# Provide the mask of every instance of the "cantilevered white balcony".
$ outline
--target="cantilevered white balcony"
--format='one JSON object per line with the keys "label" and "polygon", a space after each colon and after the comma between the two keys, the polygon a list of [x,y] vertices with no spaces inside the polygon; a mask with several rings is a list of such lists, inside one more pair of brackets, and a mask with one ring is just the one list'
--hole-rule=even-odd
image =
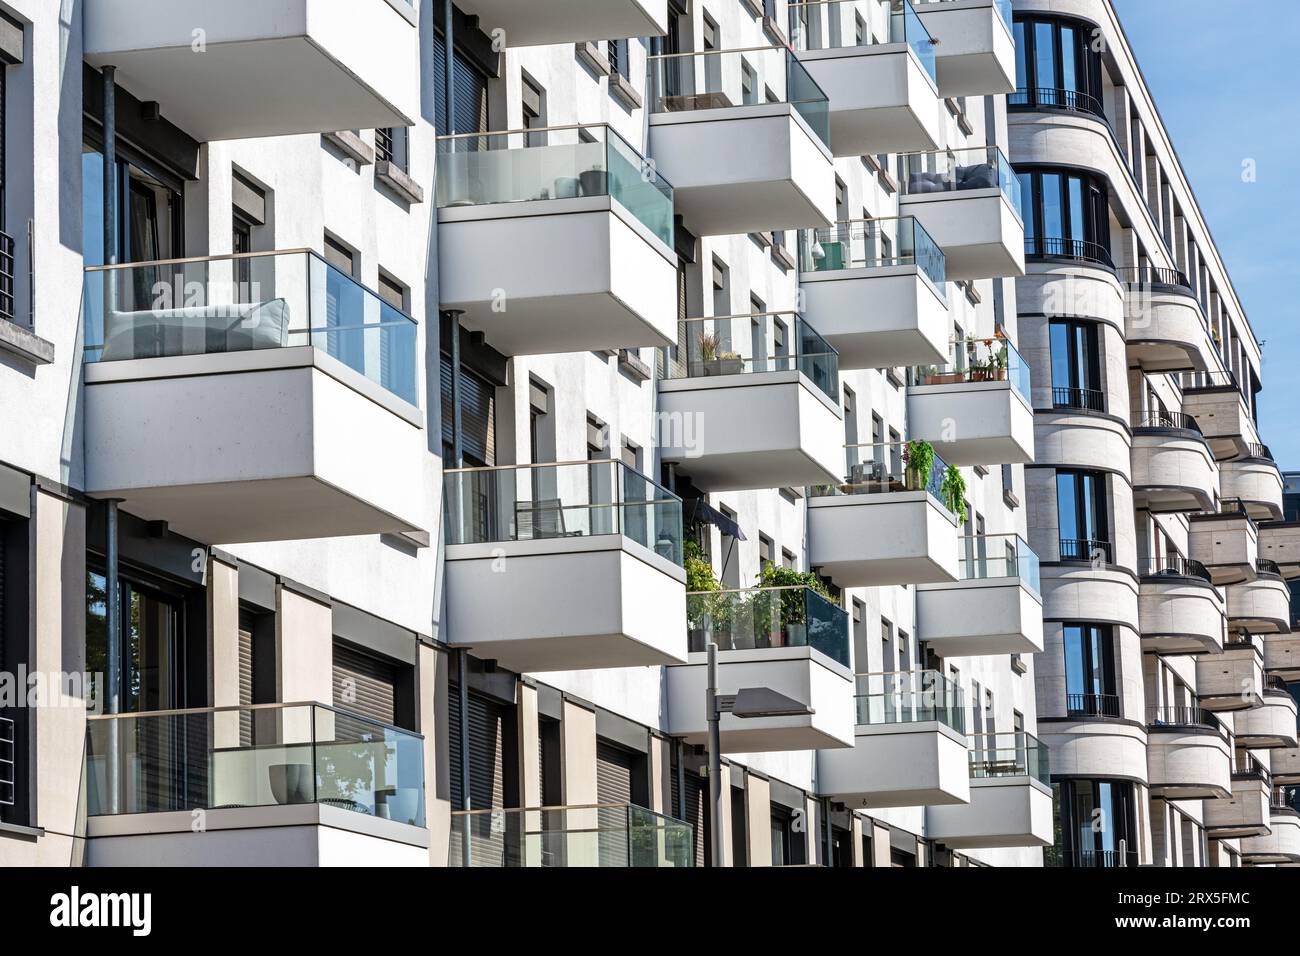
{"label": "cantilevered white balcony", "polygon": [[826,227],[834,220],[835,204],[828,99],[791,52],[785,46],[652,56],[650,60],[649,144],[657,168],[675,187],[677,212],[684,217],[686,227],[696,235],[729,235],[785,229]]}
{"label": "cantilevered white balcony", "polygon": [[1291,628],[1290,590],[1277,564],[1262,559],[1257,562],[1255,580],[1227,586],[1227,615],[1230,629],[1261,635],[1288,635]]}
{"label": "cantilevered white balcony", "polygon": [[124,509],[147,521],[165,521],[176,531],[202,542],[227,543],[425,531],[433,525],[427,502],[427,444],[418,397],[418,328],[411,318],[307,250],[91,268],[85,273],[85,490],[94,497],[119,499]]}
{"label": "cantilevered white balcony", "polygon": [[606,125],[450,136],[439,139],[437,190],[441,308],[461,311],[464,326],[484,333],[493,347],[508,355],[665,346],[676,341],[676,258],[673,248],[674,191],[616,131]]}
{"label": "cantilevered white balcony", "polygon": [[707,744],[708,731],[705,704],[708,644],[718,645],[719,694],[732,695],[744,688],[769,688],[807,708],[807,713],[744,719],[724,714],[720,729],[723,752],[802,751],[852,746],[854,739],[854,690],[847,612],[807,587],[765,588],[696,592],[687,595],[689,663],[666,668],[667,732],[692,744]]}
{"label": "cantilevered white balcony", "polygon": [[953,848],[1032,847],[1050,846],[1053,842],[1053,807],[1048,748],[1031,734],[976,734],[970,736],[970,803],[965,804],[929,806],[926,811],[928,836]]}
{"label": "cantilevered white balcony", "polygon": [[1195,371],[1204,372],[1214,367],[1217,357],[1203,310],[1186,276],[1177,271],[1145,266],[1123,268],[1117,271],[1125,286],[1125,347],[1129,361],[1151,373]]}
{"label": "cantilevered white balcony", "polygon": [[1132,432],[1132,486],[1135,506],[1157,513],[1214,511],[1219,485],[1219,473],[1214,457],[1194,418],[1185,414],[1173,412],[1147,412],[1136,420]]}
{"label": "cantilevered white balcony", "polygon": [[799,316],[790,312],[690,319],[683,322],[686,350],[671,361],[659,386],[660,451],[664,462],[673,462],[700,489],[715,491],[822,484],[836,477],[842,466],[843,413],[839,404],[839,371],[835,350]]}
{"label": "cantilevered white balcony", "polygon": [[936,42],[937,72],[940,95],[944,97],[991,96],[1012,93],[1015,89],[1015,45],[1012,29],[1012,0],[923,0],[915,6],[925,27]]}
{"label": "cantilevered white balcony", "polygon": [[574,0],[457,0],[457,6],[468,16],[477,17],[479,29],[490,36],[500,29],[506,47],[519,47],[562,44],[609,39],[661,36],[667,32],[668,20],[667,0],[603,0],[599,3]]}
{"label": "cantilevered white balcony", "polygon": [[1221,654],[1203,654],[1196,657],[1197,695],[1200,707],[1208,711],[1221,712],[1241,710],[1256,706],[1264,687],[1264,647],[1261,638],[1237,632],[1230,635]]}
{"label": "cantilevered white balcony", "polygon": [[1275,521],[1260,524],[1258,529],[1259,541],[1259,557],[1276,565],[1283,577],[1289,581],[1300,578],[1300,521]]}
{"label": "cantilevered white balcony", "polygon": [[164,117],[201,141],[413,125],[420,114],[420,40],[414,8],[405,13],[401,1],[369,0],[341,4],[331,0],[227,0],[219,5],[199,0],[89,0],[81,7],[83,58],[94,67],[116,66],[116,82],[142,102],[157,101]]}
{"label": "cantilevered white balcony", "polygon": [[946,461],[956,466],[1020,464],[1034,461],[1034,419],[1029,366],[1011,343],[1001,337],[952,344],[953,358],[940,365],[917,366],[910,369],[907,402],[910,435],[929,442]]}
{"label": "cantilevered white balcony", "polygon": [[1231,751],[1227,731],[1214,714],[1195,706],[1162,706],[1150,710],[1148,714],[1148,779],[1152,795],[1174,800],[1187,799],[1223,799],[1231,794]]}
{"label": "cantilevered white balcony", "polygon": [[1172,557],[1145,561],[1140,570],[1138,607],[1142,650],[1172,655],[1191,654],[1220,654],[1225,640],[1225,609],[1222,594],[1213,584],[1207,570],[1195,560]]}
{"label": "cantilevered white balcony", "polygon": [[1257,521],[1280,520],[1283,516],[1283,482],[1279,468],[1267,446],[1260,444],[1250,446],[1242,457],[1222,462],[1220,466],[1222,497],[1241,501],[1247,512]]}
{"label": "cantilevered white balcony", "polygon": [[920,806],[969,803],[971,798],[970,769],[964,695],[960,687],[935,671],[859,674],[854,747],[817,752],[817,778],[819,792],[853,808]]}
{"label": "cantilevered white balcony", "polygon": [[1297,706],[1285,683],[1277,675],[1265,674],[1264,691],[1260,698],[1260,706],[1235,712],[1232,716],[1237,745],[1249,749],[1289,749],[1297,746]]}
{"label": "cantilevered white balcony", "polygon": [[800,289],[805,303],[805,316],[838,351],[842,369],[888,368],[945,361],[953,332],[946,297],[945,263],[943,253],[913,217],[838,222],[829,229],[805,230],[800,236]]}
{"label": "cantilevered white balcony", "polygon": [[935,149],[943,141],[935,60],[936,45],[908,0],[895,0],[890,5],[888,33],[881,43],[872,42],[873,36],[861,28],[862,6],[854,0],[805,0],[788,4],[791,42],[803,66],[829,98],[831,150],[837,158]]}
{"label": "cantilevered white balcony", "polygon": [[924,459],[934,453],[921,442],[850,446],[847,450],[848,475],[841,482],[809,488],[807,517],[810,563],[843,587],[857,587],[954,582],[958,580],[957,494],[945,463],[936,455],[930,463]]}
{"label": "cantilevered white balcony", "polygon": [[1300,815],[1292,806],[1280,804],[1280,797],[1276,797],[1269,810],[1269,835],[1244,838],[1240,843],[1243,862],[1254,865],[1291,865],[1300,863]]}
{"label": "cantilevered white balcony", "polygon": [[916,597],[917,629],[919,637],[941,657],[970,657],[1006,654],[1034,654],[1043,650],[1042,603],[1038,557],[1018,534],[965,537],[959,540],[959,581],[953,584],[918,585]]}
{"label": "cantilevered white balcony", "polygon": [[445,471],[446,585],[449,645],[470,648],[479,659],[494,659],[516,673],[658,665],[686,660],[685,595],[681,502],[675,495],[615,460],[563,464],[460,469]]}
{"label": "cantilevered white balcony", "polygon": [[996,146],[907,154],[905,179],[900,184],[900,213],[916,217],[945,253],[948,280],[959,280],[1023,276],[1025,271],[1024,228],[1020,215],[1020,183],[1004,154]]}
{"label": "cantilevered white balcony", "polygon": [[1238,751],[1235,756],[1231,775],[1231,793],[1230,797],[1208,800],[1204,805],[1204,825],[1209,837],[1216,839],[1238,839],[1257,836],[1267,836],[1270,831],[1270,805],[1271,785],[1269,768],[1249,753]]}
{"label": "cantilevered white balcony", "polygon": [[89,717],[85,745],[86,864],[90,866],[428,866],[429,831],[425,818],[424,740],[417,734],[330,706],[304,703],[259,705]]}
{"label": "cantilevered white balcony", "polygon": [[1206,372],[1189,372],[1181,374],[1179,379],[1183,394],[1183,411],[1193,416],[1218,461],[1222,461],[1249,455],[1258,444],[1257,430],[1251,413],[1235,375],[1231,372],[1211,370]]}
{"label": "cantilevered white balcony", "polygon": [[1300,633],[1290,632],[1281,632],[1273,634],[1265,634],[1256,638],[1262,645],[1265,671],[1290,683],[1300,682]]}
{"label": "cantilevered white balcony", "polygon": [[1189,516],[1188,547],[1191,557],[1207,569],[1214,583],[1219,586],[1240,584],[1252,580],[1258,572],[1259,552],[1258,527],[1238,501],[1221,500],[1219,510]]}

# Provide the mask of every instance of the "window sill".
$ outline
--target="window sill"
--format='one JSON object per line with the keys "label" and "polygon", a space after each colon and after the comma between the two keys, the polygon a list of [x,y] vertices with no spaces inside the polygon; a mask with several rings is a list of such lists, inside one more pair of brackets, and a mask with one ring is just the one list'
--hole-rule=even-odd
{"label": "window sill", "polygon": [[45,832],[44,827],[32,827],[23,825],[6,823],[0,822],[0,836],[13,836],[22,839],[36,840],[44,836]]}
{"label": "window sill", "polygon": [[52,343],[36,335],[27,329],[7,319],[0,319],[0,350],[16,357],[34,366],[49,365],[55,360],[55,347]]}
{"label": "window sill", "polygon": [[381,161],[376,164],[375,178],[377,183],[382,184],[407,202],[413,204],[423,203],[424,199],[424,191],[408,174],[395,164],[389,161]]}
{"label": "window sill", "polygon": [[575,43],[575,52],[577,59],[586,66],[599,77],[610,76],[611,70],[609,62],[596,43],[592,41]]}
{"label": "window sill", "polygon": [[619,101],[629,110],[639,109],[643,104],[642,98],[628,79],[619,73],[611,73],[609,80],[609,89],[610,95]]}
{"label": "window sill", "polygon": [[367,144],[355,133],[349,130],[322,133],[322,140],[343,154],[345,158],[349,159],[360,166],[371,165],[374,161],[374,152],[372,147]]}

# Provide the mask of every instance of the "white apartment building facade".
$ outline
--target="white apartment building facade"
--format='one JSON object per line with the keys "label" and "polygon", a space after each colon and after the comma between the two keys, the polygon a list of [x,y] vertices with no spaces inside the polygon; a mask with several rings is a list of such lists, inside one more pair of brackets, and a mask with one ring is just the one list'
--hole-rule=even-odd
{"label": "white apartment building facade", "polygon": [[[1108,31],[1103,65],[1042,87],[1089,91],[1133,122],[1117,143],[1077,94],[1036,95],[1021,9],[1004,0],[606,0],[461,0],[201,4],[2,0],[4,211],[0,224],[0,393],[11,414],[0,428],[0,672],[42,685],[37,695],[0,696],[0,864],[196,864],[997,866],[1275,863],[1291,861],[1283,763],[1296,747],[1294,703],[1276,681],[1290,620],[1269,615],[1292,548],[1253,420],[1260,352],[1105,0],[1067,14]],[[1058,164],[1090,190],[1083,232],[1044,218],[1044,179]],[[721,763],[718,810],[709,801],[706,648],[717,647]],[[1165,282],[1139,302],[1124,268],[1195,274],[1195,295]],[[1106,503],[1063,526],[1065,481]],[[1114,648],[1080,691],[1079,648],[1104,646]],[[1079,845],[1089,798],[1102,805],[1104,837]],[[1124,177],[1137,155],[1157,188],[1144,197]]]}

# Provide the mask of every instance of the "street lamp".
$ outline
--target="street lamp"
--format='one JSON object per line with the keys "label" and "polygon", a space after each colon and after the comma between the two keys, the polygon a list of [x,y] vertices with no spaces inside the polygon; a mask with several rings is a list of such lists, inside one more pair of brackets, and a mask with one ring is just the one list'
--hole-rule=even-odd
{"label": "street lamp", "polygon": [[708,722],[709,780],[712,830],[712,866],[719,866],[722,858],[722,837],[720,824],[722,811],[720,721],[723,714],[727,712],[740,719],[785,716],[809,716],[815,713],[813,708],[767,687],[740,688],[736,694],[724,695],[718,693],[717,644],[709,641],[707,648],[706,718]]}

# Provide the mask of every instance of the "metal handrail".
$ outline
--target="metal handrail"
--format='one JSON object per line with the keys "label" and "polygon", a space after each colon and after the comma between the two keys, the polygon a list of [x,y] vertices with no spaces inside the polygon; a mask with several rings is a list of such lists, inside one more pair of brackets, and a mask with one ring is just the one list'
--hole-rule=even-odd
{"label": "metal handrail", "polygon": [[300,708],[311,708],[329,711],[354,720],[358,720],[415,738],[423,739],[423,734],[332,705],[312,701],[218,706],[201,708],[173,709],[142,712],[125,712],[110,714],[86,714],[87,722],[118,720],[127,720],[179,716],[195,716],[204,714],[237,713],[256,711],[285,710]]}
{"label": "metal handrail", "polygon": [[1137,423],[1133,427],[1139,429],[1172,428],[1203,434],[1199,424],[1193,416],[1182,412],[1158,411],[1148,411],[1140,416]]}
{"label": "metal handrail", "polygon": [[249,252],[140,261],[100,265],[84,266],[83,272],[98,272],[153,267],[165,265],[193,264],[209,262],[303,254],[320,255],[310,246],[277,250]]}
{"label": "metal handrail", "polygon": [[1118,694],[1098,693],[1066,694],[1066,707],[1067,715],[1093,717],[1109,717],[1118,718],[1122,716],[1120,698]]}
{"label": "metal handrail", "polygon": [[1212,582],[1211,574],[1202,562],[1180,556],[1169,556],[1171,557],[1147,559],[1140,568],[1139,576],[1145,578],[1171,576],[1185,577],[1201,579],[1207,582]]}
{"label": "metal handrail", "polygon": [[1147,723],[1149,727],[1171,726],[1176,727],[1197,727],[1222,731],[1222,724],[1213,713],[1195,705],[1162,705],[1148,708],[1147,715]]}
{"label": "metal handrail", "polygon": [[1257,574],[1277,577],[1282,579],[1283,575],[1280,566],[1276,562],[1266,559],[1257,559]]}
{"label": "metal handrail", "polygon": [[13,238],[6,233],[0,231],[0,318],[13,322],[15,311],[14,295],[15,289],[15,243]]}
{"label": "metal handrail", "polygon": [[552,132],[578,130],[602,127],[608,129],[613,129],[612,124],[605,122],[595,122],[591,123],[566,124],[528,128],[521,128],[501,130],[488,130],[464,133],[446,134],[436,136],[434,141],[439,141],[507,135],[521,135]]}
{"label": "metal handrail", "polygon": [[1126,266],[1117,270],[1120,279],[1129,285],[1158,285],[1176,287],[1180,287],[1191,290],[1191,283],[1185,274],[1179,270],[1152,266]]}
{"label": "metal handrail", "polygon": [[1047,258],[1066,259],[1103,265],[1109,269],[1114,269],[1113,260],[1109,251],[1099,243],[1062,237],[1025,237],[1024,242],[1025,255]]}
{"label": "metal handrail", "polygon": [[1070,408],[1101,412],[1105,412],[1106,396],[1104,391],[1097,389],[1066,386],[1053,386],[1053,405],[1057,408]]}
{"label": "metal handrail", "polygon": [[750,47],[695,51],[690,51],[675,53],[651,54],[647,56],[648,60],[676,59],[689,57],[738,53],[776,51],[789,52],[789,48],[781,45],[772,45],[768,46],[756,46]]}
{"label": "metal handrail", "polygon": [[1074,539],[1060,538],[1059,543],[1059,553],[1061,561],[1090,561],[1094,551],[1100,550],[1106,562],[1110,563],[1113,559],[1112,542],[1092,538]]}
{"label": "metal handrail", "polygon": [[1075,112],[1087,113],[1108,121],[1101,101],[1094,95],[1085,91],[1046,87],[1023,87],[1008,96],[1008,106],[1013,107],[1052,108]]}

